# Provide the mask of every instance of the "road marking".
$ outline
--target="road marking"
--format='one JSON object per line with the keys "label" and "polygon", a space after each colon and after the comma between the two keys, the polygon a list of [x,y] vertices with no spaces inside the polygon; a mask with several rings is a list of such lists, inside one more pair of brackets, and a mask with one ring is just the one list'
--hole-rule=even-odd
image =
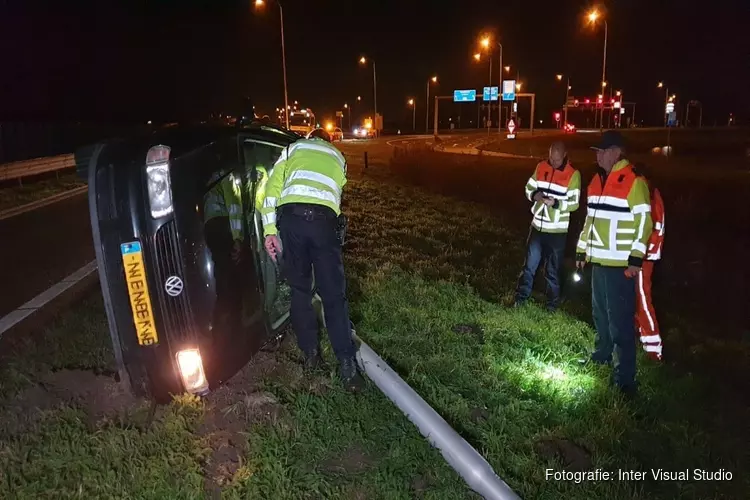
{"label": "road marking", "polygon": [[87,278],[92,274],[97,271],[97,265],[95,260],[90,262],[62,280],[1,318],[0,319],[0,339],[4,333],[34,314],[55,299],[69,290],[81,281]]}
{"label": "road marking", "polygon": [[82,186],[56,194],[43,199],[15,207],[0,212],[0,220],[2,220],[19,215],[60,201],[85,193],[89,186]]}

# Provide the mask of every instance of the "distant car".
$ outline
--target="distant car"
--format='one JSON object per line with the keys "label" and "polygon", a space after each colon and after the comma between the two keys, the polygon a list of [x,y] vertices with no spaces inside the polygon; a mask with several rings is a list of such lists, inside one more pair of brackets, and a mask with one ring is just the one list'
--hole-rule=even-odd
{"label": "distant car", "polygon": [[576,132],[576,126],[571,123],[567,123],[564,127],[564,133],[569,134],[577,133]]}
{"label": "distant car", "polygon": [[334,141],[341,141],[345,138],[344,137],[343,131],[339,127],[335,127],[331,133],[330,131],[331,140]]}
{"label": "distant car", "polygon": [[362,127],[354,129],[354,134],[356,138],[368,138],[376,136],[375,135],[375,131],[371,128]]}
{"label": "distant car", "polygon": [[[105,308],[119,374],[135,393],[163,403],[171,401],[171,395],[186,392],[201,395],[218,387],[244,366],[264,345],[278,338],[289,319],[290,288],[263,248],[263,226],[259,211],[265,192],[265,184],[283,150],[300,137],[283,128],[252,123],[249,127],[174,127],[142,135],[92,145],[75,152],[78,174],[88,179],[90,219]],[[236,200],[223,193],[235,190],[243,217],[230,219]]]}

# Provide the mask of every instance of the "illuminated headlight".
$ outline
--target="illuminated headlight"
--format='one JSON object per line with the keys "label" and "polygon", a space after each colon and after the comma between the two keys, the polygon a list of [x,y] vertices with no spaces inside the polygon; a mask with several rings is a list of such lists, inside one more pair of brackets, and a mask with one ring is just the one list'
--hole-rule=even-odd
{"label": "illuminated headlight", "polygon": [[182,381],[186,391],[192,394],[206,394],[209,388],[207,379],[204,370],[200,353],[198,349],[186,349],[178,352],[176,357]]}
{"label": "illuminated headlight", "polygon": [[163,217],[171,213],[173,209],[169,167],[168,163],[153,165],[146,167],[150,211],[153,218]]}

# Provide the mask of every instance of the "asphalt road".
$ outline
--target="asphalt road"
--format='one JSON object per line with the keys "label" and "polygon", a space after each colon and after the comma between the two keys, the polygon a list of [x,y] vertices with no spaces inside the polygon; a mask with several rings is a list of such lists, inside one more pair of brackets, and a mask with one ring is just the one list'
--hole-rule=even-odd
{"label": "asphalt road", "polygon": [[3,316],[37,295],[95,258],[92,243],[88,210],[88,199],[85,193],[66,200],[0,221],[0,234],[3,235],[0,247],[0,261],[4,262],[2,274],[4,286],[0,298],[0,316]]}

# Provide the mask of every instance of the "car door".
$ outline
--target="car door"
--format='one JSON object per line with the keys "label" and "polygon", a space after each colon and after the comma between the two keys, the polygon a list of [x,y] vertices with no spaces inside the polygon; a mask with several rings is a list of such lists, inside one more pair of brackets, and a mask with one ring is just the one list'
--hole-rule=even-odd
{"label": "car door", "polygon": [[252,235],[252,245],[257,249],[255,256],[261,272],[263,287],[263,301],[269,328],[274,333],[288,321],[291,302],[291,291],[278,264],[273,261],[265,250],[263,244],[264,238],[263,227],[260,210],[265,194],[265,184],[272,173],[275,163],[290,140],[272,140],[267,137],[246,136],[240,139],[248,186],[243,192],[249,199],[246,206],[253,206],[254,213],[246,213],[248,226]]}

